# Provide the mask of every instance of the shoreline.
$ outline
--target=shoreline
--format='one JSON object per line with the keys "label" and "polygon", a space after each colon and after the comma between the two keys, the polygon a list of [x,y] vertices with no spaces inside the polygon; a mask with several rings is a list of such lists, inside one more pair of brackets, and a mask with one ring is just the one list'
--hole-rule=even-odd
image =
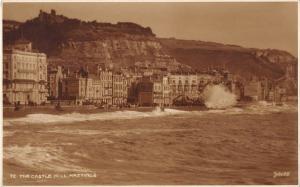
{"label": "shoreline", "polygon": [[[3,108],[3,118],[11,118],[9,119],[16,118],[24,117],[27,115],[40,113],[45,114],[54,114],[58,115],[72,113],[88,114],[103,113],[109,112],[124,111],[132,111],[145,112],[149,112],[155,110],[156,108],[155,106],[145,107],[126,108],[116,109],[118,108],[110,109],[101,109],[91,106],[62,106],[62,111],[59,111],[54,108],[56,106],[44,106],[42,107],[29,107],[23,108],[18,111],[14,111],[14,107],[12,108]],[[181,110],[189,111],[198,110],[209,110],[204,106],[174,106],[170,107],[165,107],[165,108]]]}
{"label": "shoreline", "polygon": [[[17,111],[14,110],[14,107],[3,107],[3,119],[8,118],[10,119],[24,117],[31,114],[51,114],[58,115],[74,113],[85,114],[91,114],[111,112],[122,111],[128,111],[149,112],[154,110],[158,107],[156,106],[142,107],[120,108],[100,109],[94,106],[88,105],[79,106],[73,105],[63,105],[62,107],[62,111],[56,110],[54,105],[49,105],[45,106],[38,106],[30,107],[28,106],[24,107]],[[168,109],[173,109],[187,111],[203,111],[212,110],[214,109],[210,109],[205,106],[172,106],[168,107],[164,107]],[[243,108],[250,105],[257,104],[259,103],[259,101],[257,102],[239,102],[234,106],[233,107],[239,108]],[[298,101],[291,101],[289,102],[284,102],[284,104],[298,105]],[[272,104],[271,102],[267,102],[267,104]],[[220,110],[225,110],[223,109],[217,109]]]}

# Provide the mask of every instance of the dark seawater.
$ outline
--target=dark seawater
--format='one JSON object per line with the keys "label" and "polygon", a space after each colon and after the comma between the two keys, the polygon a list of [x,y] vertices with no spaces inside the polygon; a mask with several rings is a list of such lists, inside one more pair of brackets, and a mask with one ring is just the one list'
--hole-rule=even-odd
{"label": "dark seawater", "polygon": [[[157,109],[141,111],[115,111],[99,113],[80,113],[76,112],[57,114],[36,113],[24,115],[17,118],[4,118],[4,172],[4,185],[90,185],[113,184],[117,185],[146,184],[257,184],[297,184],[297,105],[274,106],[266,103],[258,103],[238,108],[231,108],[224,110],[210,110],[206,111],[178,109],[165,109],[165,113]],[[73,174],[96,174],[96,177],[68,177]],[[51,175],[52,178],[36,178],[38,174]],[[281,172],[288,176],[273,176],[277,172]],[[53,175],[68,176],[53,179]],[[19,176],[29,174],[29,178]]]}

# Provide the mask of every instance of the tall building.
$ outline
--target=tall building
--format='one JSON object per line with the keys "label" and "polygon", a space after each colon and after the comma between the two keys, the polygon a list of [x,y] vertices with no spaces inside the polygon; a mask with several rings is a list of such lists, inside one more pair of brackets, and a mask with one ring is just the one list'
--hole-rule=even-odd
{"label": "tall building", "polygon": [[113,93],[112,97],[113,101],[113,105],[123,105],[127,103],[127,96],[128,98],[127,90],[127,82],[126,77],[122,74],[117,72],[113,74]]}
{"label": "tall building", "polygon": [[160,79],[156,79],[158,80],[154,80],[153,83],[153,103],[156,105],[160,105],[158,106],[162,105],[163,101],[163,89],[162,80]]}
{"label": "tall building", "polygon": [[41,104],[46,102],[48,94],[47,85],[47,58],[45,53],[32,52],[32,46],[31,42],[24,40],[19,40],[9,49],[4,49],[3,60],[3,99],[6,104],[20,103],[21,104]]}
{"label": "tall building", "polygon": [[155,105],[164,106],[168,106],[172,104],[171,99],[171,92],[169,84],[169,78],[166,76],[164,76],[154,80],[153,83],[153,102]]}
{"label": "tall building", "polygon": [[126,79],[127,79],[127,97],[127,102],[131,103],[132,104],[137,104],[138,100],[137,102],[138,94],[137,89],[138,83],[142,78],[143,76],[141,74],[137,73],[127,73]]}
{"label": "tall building", "polygon": [[81,68],[76,74],[76,76],[71,77],[71,76],[64,78],[63,81],[62,88],[64,99],[75,101],[76,104],[80,104],[87,103],[92,104],[92,103],[96,104],[119,105],[123,105],[127,103],[128,92],[127,81],[126,77],[121,73],[113,72],[110,68],[106,67],[98,64],[97,74],[89,74],[88,69]]}
{"label": "tall building", "polygon": [[138,105],[141,106],[152,106],[153,104],[153,83],[150,79],[144,78],[144,80],[140,81],[137,86]]}
{"label": "tall building", "polygon": [[76,101],[74,102],[77,104],[81,104],[85,101],[90,101],[93,95],[93,79],[89,77],[89,75],[88,71],[82,68],[77,72],[76,72],[75,76],[70,76],[63,79],[62,84],[62,91],[63,99]]}
{"label": "tall building", "polygon": [[271,82],[266,79],[258,80],[260,79],[254,78],[252,80],[244,85],[244,96],[249,97],[253,100],[257,101],[262,100],[273,100],[273,93],[272,86]]}
{"label": "tall building", "polygon": [[172,92],[172,99],[173,99],[179,96],[185,96],[191,98],[195,98],[199,97],[199,93],[198,89],[199,85],[199,80],[197,75],[188,75],[174,74],[169,76],[170,78],[170,84]]}
{"label": "tall building", "polygon": [[63,80],[66,76],[63,71],[63,68],[60,66],[56,66],[58,67],[48,67],[48,84],[49,98],[52,99],[58,99],[62,98],[62,82]]}
{"label": "tall building", "polygon": [[163,105],[168,106],[172,104],[171,95],[171,88],[169,82],[169,78],[166,76],[165,75],[162,79],[162,90],[163,96],[162,94],[163,98]]}
{"label": "tall building", "polygon": [[102,100],[103,103],[110,105],[114,104],[113,103],[112,99],[113,95],[113,73],[111,69],[100,64],[101,65],[98,65],[97,75],[99,78],[101,82]]}
{"label": "tall building", "polygon": [[92,102],[97,103],[101,103],[102,101],[102,87],[101,80],[97,77],[99,76],[94,75],[90,75],[90,76],[92,80],[92,86],[90,94],[90,100],[91,98]]}
{"label": "tall building", "polygon": [[83,77],[68,77],[64,79],[62,83],[62,91],[63,99],[66,100],[74,100],[76,104],[82,104],[83,101],[87,98],[88,92],[88,84],[91,84],[91,80],[87,78]]}

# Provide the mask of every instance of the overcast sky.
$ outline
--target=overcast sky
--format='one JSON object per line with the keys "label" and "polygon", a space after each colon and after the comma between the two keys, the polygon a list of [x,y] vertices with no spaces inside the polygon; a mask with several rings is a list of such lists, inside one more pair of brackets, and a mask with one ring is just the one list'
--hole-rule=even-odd
{"label": "overcast sky", "polygon": [[174,37],[180,39],[188,39],[219,42],[227,44],[234,44],[246,47],[267,48],[274,48],[286,50],[297,56],[297,2],[291,2],[289,3],[4,3],[3,8],[3,15],[4,19],[23,21],[36,17],[41,9],[50,12],[50,9],[55,9],[58,15],[59,13],[71,18],[77,18],[88,21],[95,20],[102,22],[108,22],[115,23],[119,21],[125,21],[134,22],[144,26],[149,26],[158,37]]}

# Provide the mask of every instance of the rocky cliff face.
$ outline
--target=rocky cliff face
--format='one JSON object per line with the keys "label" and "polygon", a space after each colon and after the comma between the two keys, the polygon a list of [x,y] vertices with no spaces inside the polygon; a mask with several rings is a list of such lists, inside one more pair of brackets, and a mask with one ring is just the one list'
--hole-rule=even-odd
{"label": "rocky cliff face", "polygon": [[297,59],[289,53],[288,52],[274,49],[265,49],[267,50],[256,49],[251,52],[256,58],[263,62],[267,64],[276,65],[283,69],[289,65],[297,65]]}
{"label": "rocky cliff face", "polygon": [[49,14],[41,11],[38,17],[21,24],[19,29],[4,33],[4,42],[6,45],[12,43],[22,35],[33,42],[33,47],[47,54],[49,58],[49,62],[56,64],[61,64],[76,68],[87,64],[94,65],[101,62],[113,63],[122,66],[124,65],[129,66],[137,62],[155,64],[161,63],[164,66],[177,66],[178,64],[174,58],[165,53],[159,41],[152,32],[149,27],[143,27],[134,23],[126,22],[118,22],[117,24],[92,22],[86,22],[75,19],[69,19],[62,15],[57,15],[54,10]]}
{"label": "rocky cliff face", "polygon": [[86,22],[75,19],[70,19],[62,15],[57,15],[55,11],[51,11],[49,14],[41,11],[38,17],[21,24],[15,29],[4,32],[4,44],[7,45],[18,39],[22,35],[33,42],[33,47],[47,54],[50,64],[58,64],[78,68],[79,66],[94,65],[100,62],[114,63],[119,66],[129,66],[138,63],[151,64],[155,66],[170,67],[175,70],[184,67],[190,67],[201,70],[211,67],[227,68],[232,72],[239,75],[244,78],[254,76],[276,79],[284,75],[288,66],[292,66],[296,78],[297,59],[287,52],[278,50],[271,50],[251,49],[233,45],[225,45],[220,43],[157,38],[149,27],[143,27],[134,23],[124,22],[120,22],[116,24],[92,22]]}
{"label": "rocky cliff face", "polygon": [[60,55],[64,58],[91,58],[104,60],[121,58],[136,57],[152,57],[157,54],[161,53],[161,47],[160,43],[154,40],[134,39],[129,39],[123,38],[115,39],[111,38],[111,39],[98,40],[90,41],[69,41],[62,43],[60,47],[61,51]]}
{"label": "rocky cliff face", "polygon": [[191,67],[203,69],[208,68],[225,68],[234,73],[246,78],[251,78],[252,76],[263,77],[267,77],[273,79],[279,78],[285,75],[287,67],[292,67],[293,77],[297,77],[297,58],[287,52],[273,49],[261,49],[245,48],[234,45],[228,45],[210,42],[169,39],[160,39],[163,48],[180,62],[185,63]]}
{"label": "rocky cliff face", "polygon": [[90,41],[78,41],[70,40],[66,42],[61,43],[59,47],[60,51],[59,56],[64,61],[77,67],[83,64],[93,65],[101,62],[110,63],[114,63],[115,66],[131,66],[137,63],[152,64],[158,66],[164,67],[171,66],[177,66],[178,64],[176,60],[172,57],[166,54],[163,49],[159,41],[154,38],[142,39],[144,38],[135,38],[133,37],[129,38],[124,37],[120,38],[109,38],[101,39]]}
{"label": "rocky cliff face", "polygon": [[253,50],[253,54],[258,58],[264,58],[270,62],[275,64],[278,63],[280,64],[289,62],[293,62],[297,60],[296,58],[287,52],[273,49],[269,49],[265,50],[257,49],[258,50]]}

